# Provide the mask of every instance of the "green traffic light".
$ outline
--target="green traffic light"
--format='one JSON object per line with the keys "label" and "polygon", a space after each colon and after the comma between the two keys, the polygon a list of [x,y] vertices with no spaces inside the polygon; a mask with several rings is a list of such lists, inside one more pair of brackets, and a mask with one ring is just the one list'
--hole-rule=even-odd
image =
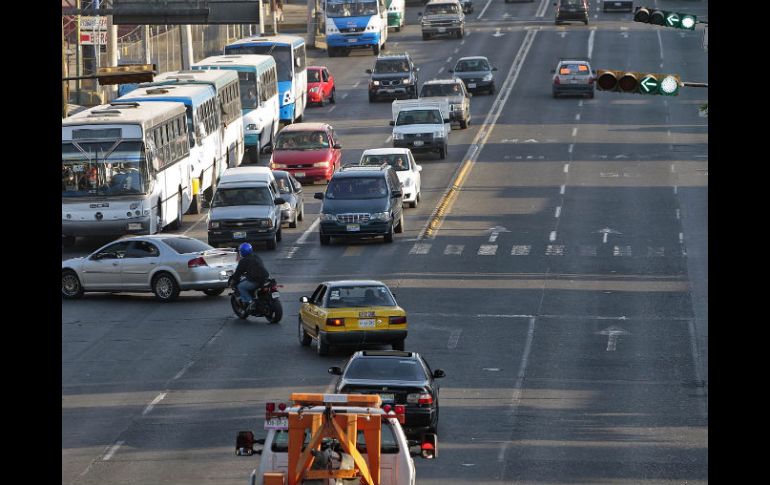
{"label": "green traffic light", "polygon": [[686,14],[682,16],[680,23],[680,28],[690,30],[695,30],[695,25],[697,21],[695,16]]}
{"label": "green traffic light", "polygon": [[678,94],[679,86],[679,82],[675,76],[668,75],[662,79],[659,86],[659,90],[660,94],[669,96]]}

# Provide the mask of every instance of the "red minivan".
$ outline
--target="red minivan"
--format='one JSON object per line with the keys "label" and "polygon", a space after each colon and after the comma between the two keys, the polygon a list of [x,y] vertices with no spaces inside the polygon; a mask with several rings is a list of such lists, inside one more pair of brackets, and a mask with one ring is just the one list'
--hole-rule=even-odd
{"label": "red minivan", "polygon": [[307,98],[307,105],[316,104],[323,106],[328,102],[334,104],[336,101],[335,97],[336,93],[334,78],[325,66],[307,66],[307,87],[308,91]]}
{"label": "red minivan", "polygon": [[324,180],[328,182],[341,163],[341,145],[332,127],[325,123],[295,123],[284,127],[277,135],[272,153],[270,164],[271,169],[288,171],[296,178],[302,181],[317,181]]}

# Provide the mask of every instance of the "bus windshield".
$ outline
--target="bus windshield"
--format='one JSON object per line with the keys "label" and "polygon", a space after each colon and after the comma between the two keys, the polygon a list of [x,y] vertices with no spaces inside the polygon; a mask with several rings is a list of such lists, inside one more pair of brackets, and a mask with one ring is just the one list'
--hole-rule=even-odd
{"label": "bus windshield", "polygon": [[252,72],[248,72],[238,71],[242,109],[256,109],[258,106],[258,98],[256,78],[256,74]]}
{"label": "bus windshield", "polygon": [[326,7],[326,13],[327,17],[332,18],[346,17],[369,16],[378,15],[376,0],[338,0],[336,1],[328,1]]}
{"label": "bus windshield", "polygon": [[290,46],[285,45],[265,44],[259,45],[235,46],[226,47],[225,54],[252,54],[271,55],[274,59],[277,65],[277,73],[278,81],[288,81],[292,80],[292,58]]}
{"label": "bus windshield", "polygon": [[84,197],[141,194],[147,193],[148,177],[143,144],[138,141],[102,141],[98,142],[62,142],[62,197]]}

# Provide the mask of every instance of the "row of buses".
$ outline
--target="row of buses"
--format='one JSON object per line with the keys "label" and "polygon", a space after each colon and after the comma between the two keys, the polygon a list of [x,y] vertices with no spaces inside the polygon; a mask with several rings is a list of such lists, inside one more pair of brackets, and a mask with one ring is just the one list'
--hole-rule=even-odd
{"label": "row of buses", "polygon": [[118,236],[126,234],[153,234],[168,226],[175,228],[181,227],[183,213],[200,213],[203,200],[212,198],[219,178],[226,168],[238,166],[244,161],[256,161],[265,147],[272,145],[281,123],[288,124],[302,120],[306,101],[307,85],[305,44],[301,37],[280,35],[268,37],[250,37],[225,46],[225,55],[209,57],[193,65],[191,70],[159,74],[153,82],[142,84],[106,105],[97,106],[62,120],[62,233],[64,246],[72,246],[78,236]]}

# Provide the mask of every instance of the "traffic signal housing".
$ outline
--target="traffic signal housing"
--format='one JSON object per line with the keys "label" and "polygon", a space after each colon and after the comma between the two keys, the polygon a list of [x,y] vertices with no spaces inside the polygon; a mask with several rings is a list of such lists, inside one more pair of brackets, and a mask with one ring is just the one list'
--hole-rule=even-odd
{"label": "traffic signal housing", "polygon": [[674,96],[678,95],[681,82],[679,75],[673,74],[650,73],[616,70],[598,69],[596,79],[596,86],[598,90],[640,94],[659,95]]}
{"label": "traffic signal housing", "polygon": [[697,18],[695,15],[677,12],[666,11],[647,7],[636,7],[634,14],[634,21],[638,22],[687,30],[695,30],[695,25],[697,22]]}

